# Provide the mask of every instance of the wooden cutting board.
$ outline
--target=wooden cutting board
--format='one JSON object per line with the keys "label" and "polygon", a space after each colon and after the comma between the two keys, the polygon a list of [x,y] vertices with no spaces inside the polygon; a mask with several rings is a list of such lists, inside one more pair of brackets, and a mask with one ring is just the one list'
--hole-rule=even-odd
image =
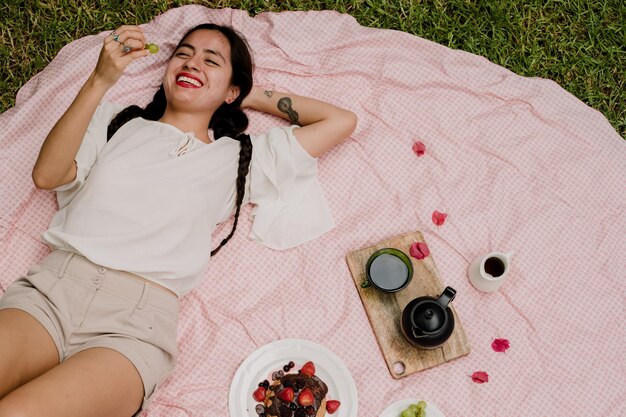
{"label": "wooden cutting board", "polygon": [[[409,343],[401,332],[400,321],[402,310],[413,299],[424,295],[439,296],[445,287],[441,281],[432,254],[421,261],[409,256],[410,246],[413,242],[425,242],[422,233],[417,231],[380,242],[372,246],[348,253],[346,259],[356,287],[392,377],[399,378],[436,366],[469,353],[470,347],[458,316],[453,305],[454,301],[450,304],[455,318],[455,328],[449,339],[437,349],[420,349]],[[404,252],[411,260],[414,270],[413,278],[407,287],[395,293],[385,293],[373,287],[362,288],[361,284],[366,280],[365,266],[370,255],[377,250],[383,248],[395,248]],[[455,297],[464,296],[458,293]]]}

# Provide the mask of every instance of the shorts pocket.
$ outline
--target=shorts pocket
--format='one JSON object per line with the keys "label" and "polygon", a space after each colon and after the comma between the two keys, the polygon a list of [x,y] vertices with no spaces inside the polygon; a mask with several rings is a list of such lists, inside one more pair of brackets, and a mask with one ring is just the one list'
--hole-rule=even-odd
{"label": "shorts pocket", "polygon": [[152,343],[152,341],[156,339],[159,331],[160,330],[156,324],[156,321],[152,312],[133,306],[127,313],[124,323],[124,330],[128,335],[136,338],[141,341]]}
{"label": "shorts pocket", "polygon": [[177,325],[176,321],[166,314],[160,311],[147,308],[139,309],[136,307],[128,317],[127,321],[129,336],[133,337],[150,346],[146,352],[151,351],[150,357],[161,365],[155,366],[155,370],[159,370],[155,375],[155,387],[159,386],[172,372],[176,366],[178,354],[177,343]]}
{"label": "shorts pocket", "polygon": [[33,287],[39,290],[43,294],[48,295],[61,280],[55,272],[44,267],[39,265],[35,265],[30,268],[27,273],[23,278],[25,280]]}
{"label": "shorts pocket", "polygon": [[134,307],[126,318],[127,330],[130,335],[158,347],[167,353],[175,357],[177,352],[176,343],[176,330],[177,325],[176,321],[167,314],[157,310],[147,307],[142,308]]}

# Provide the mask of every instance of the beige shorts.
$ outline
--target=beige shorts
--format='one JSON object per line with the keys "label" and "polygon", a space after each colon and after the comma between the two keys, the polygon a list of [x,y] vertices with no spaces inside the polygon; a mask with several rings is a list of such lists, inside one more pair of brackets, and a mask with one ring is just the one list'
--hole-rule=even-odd
{"label": "beige shorts", "polygon": [[177,297],[158,287],[128,273],[108,269],[94,264],[80,255],[58,250],[48,255],[41,263],[30,268],[26,276],[20,278],[10,286],[0,300],[0,309],[9,308],[20,309],[34,316],[50,333],[58,349],[61,362],[80,351],[96,347],[105,347],[119,352],[131,361],[141,376],[144,387],[144,399],[141,409],[147,408],[154,391],[174,369],[177,357],[176,334],[179,305]]}

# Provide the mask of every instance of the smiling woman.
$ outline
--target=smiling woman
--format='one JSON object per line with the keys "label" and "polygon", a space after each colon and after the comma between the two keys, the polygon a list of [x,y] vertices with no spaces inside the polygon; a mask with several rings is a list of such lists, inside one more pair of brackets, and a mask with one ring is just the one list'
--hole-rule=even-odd
{"label": "smiling woman", "polygon": [[[191,126],[198,138],[208,143],[207,127],[216,109],[223,105],[227,108],[233,105],[240,95],[245,98],[252,86],[252,62],[249,55],[240,51],[247,51],[246,45],[236,45],[231,49],[230,43],[226,35],[218,30],[196,30],[188,35],[176,49],[166,68],[163,85],[168,104],[162,117],[161,121],[177,126],[181,119],[179,113],[199,113],[194,119],[197,126]],[[241,100],[235,106],[239,107]],[[184,117],[185,123],[188,118]]]}
{"label": "smiling woman", "polygon": [[[251,238],[273,249],[291,248],[329,231],[334,224],[318,181],[316,158],[348,137],[355,130],[356,116],[351,112],[314,99],[265,90],[252,86],[252,57],[245,40],[233,28],[204,23],[187,31],[169,61],[160,87],[147,107],[121,106],[101,100],[131,62],[149,55],[141,27],[122,25],[105,38],[96,67],[72,103],[44,140],[32,176],[37,187],[56,190],[59,208],[43,238],[53,252],[7,289],[0,304],[0,417],[20,415],[129,416],[148,406],[156,387],[173,371],[177,359],[176,334],[179,299],[198,285],[207,262],[234,234],[243,203],[255,204]],[[244,133],[249,123],[244,108],[272,114],[298,125],[275,128],[252,139]],[[212,250],[211,234],[217,226],[235,214],[231,233]],[[62,337],[69,334],[86,334],[86,338]],[[90,299],[85,307],[77,301]]]}
{"label": "smiling woman", "polygon": [[[217,137],[229,135],[235,137],[247,128],[247,119],[240,109],[242,100],[252,90],[252,60],[245,40],[236,34],[232,29],[210,24],[203,24],[194,28],[184,37],[176,48],[166,68],[162,86],[156,93],[152,102],[147,107],[145,111],[136,106],[132,106],[124,110],[112,121],[109,136],[113,135],[120,126],[135,117],[142,117],[170,124],[182,130],[192,130],[197,138],[206,143],[211,141],[207,127],[209,126]],[[237,122],[229,129],[221,126],[228,120]]]}

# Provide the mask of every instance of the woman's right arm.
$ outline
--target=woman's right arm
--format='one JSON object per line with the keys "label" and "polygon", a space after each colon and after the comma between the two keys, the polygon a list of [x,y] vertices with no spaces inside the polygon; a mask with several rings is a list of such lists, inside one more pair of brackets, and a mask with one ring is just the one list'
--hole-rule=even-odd
{"label": "woman's right arm", "polygon": [[[141,28],[137,26],[122,26],[115,31],[119,37],[116,42],[111,34],[105,38],[96,67],[85,83],[68,109],[57,122],[46,138],[40,150],[39,155],[32,171],[32,177],[35,184],[38,188],[50,190],[73,181],[76,176],[77,169],[75,159],[95,110],[109,88],[115,84],[128,64],[136,59],[146,56],[150,53],[144,49],[145,41]],[[128,53],[122,51],[123,43],[135,49]]]}

